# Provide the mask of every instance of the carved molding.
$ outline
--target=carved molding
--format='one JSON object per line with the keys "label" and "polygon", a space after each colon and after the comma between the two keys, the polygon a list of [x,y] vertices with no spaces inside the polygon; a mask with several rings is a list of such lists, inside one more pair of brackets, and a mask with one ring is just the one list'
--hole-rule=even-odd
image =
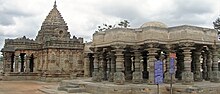
{"label": "carved molding", "polygon": [[112,45],[111,47],[116,50],[125,50],[123,49],[127,46],[126,45],[120,44],[114,44],[116,45]]}
{"label": "carved molding", "polygon": [[135,45],[130,47],[133,49],[134,49],[134,51],[140,50],[141,48],[141,46],[139,45]]}
{"label": "carved molding", "polygon": [[145,44],[146,48],[155,48],[159,47],[159,43],[155,42],[151,42],[153,43],[147,43]]}
{"label": "carved molding", "polygon": [[181,42],[180,41],[179,46],[186,47],[191,47],[195,45],[195,43],[193,42]]}

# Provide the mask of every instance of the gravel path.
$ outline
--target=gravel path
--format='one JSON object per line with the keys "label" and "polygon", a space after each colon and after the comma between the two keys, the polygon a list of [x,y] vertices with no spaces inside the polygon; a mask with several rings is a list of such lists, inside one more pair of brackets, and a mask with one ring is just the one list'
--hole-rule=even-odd
{"label": "gravel path", "polygon": [[53,87],[58,85],[58,82],[49,83],[45,82],[35,81],[0,81],[0,94],[46,94],[38,90],[45,87],[51,87],[49,86]]}

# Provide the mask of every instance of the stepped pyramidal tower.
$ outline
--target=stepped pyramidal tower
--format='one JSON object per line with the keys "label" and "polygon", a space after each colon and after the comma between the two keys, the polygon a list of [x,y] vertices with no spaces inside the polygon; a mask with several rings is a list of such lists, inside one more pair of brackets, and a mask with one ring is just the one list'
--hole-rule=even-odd
{"label": "stepped pyramidal tower", "polygon": [[49,81],[53,81],[72,78],[70,77],[75,76],[79,76],[83,75],[83,53],[84,47],[83,38],[78,38],[74,36],[71,38],[70,32],[68,32],[68,27],[61,14],[57,9],[56,0],[52,9],[47,16],[42,25],[37,35],[35,40],[24,37],[13,39],[6,39],[4,47],[1,51],[2,51],[4,60],[4,74],[8,75],[3,77],[9,80],[12,79],[17,79],[17,77],[24,77],[25,80],[26,78],[27,75],[31,76],[28,79],[37,79]]}
{"label": "stepped pyramidal tower", "polygon": [[68,26],[67,25],[57,8],[56,1],[55,3],[52,10],[50,12],[43,23],[41,27],[41,29],[38,34],[36,38],[36,41],[40,42],[44,42],[52,40],[62,40],[69,41],[70,39],[70,33],[66,30],[68,30]]}

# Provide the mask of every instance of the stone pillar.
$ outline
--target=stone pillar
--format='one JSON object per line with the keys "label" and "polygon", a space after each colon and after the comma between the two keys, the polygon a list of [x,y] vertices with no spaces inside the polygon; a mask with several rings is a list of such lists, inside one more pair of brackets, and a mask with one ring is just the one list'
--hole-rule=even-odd
{"label": "stone pillar", "polygon": [[184,72],[182,72],[182,84],[186,84],[186,85],[194,83],[193,82],[193,77],[194,79],[193,74],[191,71],[191,61],[192,63],[191,52],[192,54],[191,50],[195,48],[187,46],[182,48],[183,49],[184,59]]}
{"label": "stone pillar", "polygon": [[99,73],[100,73],[102,77],[101,76],[102,80],[106,80],[107,79],[106,76],[106,68],[105,70],[106,66],[105,54],[104,50],[100,53],[99,57],[100,61],[99,68]]}
{"label": "stone pillar", "polygon": [[[171,75],[170,72],[169,73],[170,69],[170,56],[171,52],[174,53],[176,53],[175,50],[173,50],[175,46],[173,45],[167,44],[166,46],[167,50],[165,50],[167,58],[166,57],[165,65],[166,67],[164,77],[164,83],[170,83],[171,81],[171,77],[172,75],[172,83],[175,83],[176,79],[175,78],[175,72]],[[174,58],[175,60],[174,64],[175,62],[175,69],[176,71],[176,58]]]}
{"label": "stone pillar", "polygon": [[101,76],[99,72],[99,54],[98,56],[99,52],[98,54],[98,48],[94,48],[94,72],[92,74],[92,81],[99,82],[101,82]]}
{"label": "stone pillar", "polygon": [[134,46],[136,47],[132,47],[134,48],[134,52],[135,60],[134,59],[135,63],[134,66],[135,64],[135,71],[133,72],[133,76],[132,81],[133,83],[138,84],[142,83],[143,79],[142,73],[140,67],[140,59],[143,59],[141,57],[141,53],[139,49],[141,47],[139,46]]}
{"label": "stone pillar", "polygon": [[106,57],[107,63],[107,69],[106,71],[107,77],[106,77],[109,81],[109,77],[111,70],[111,56],[110,58],[111,53],[109,52],[108,52]]}
{"label": "stone pillar", "polygon": [[211,77],[210,81],[213,82],[218,82],[219,84],[220,80],[220,72],[218,70],[218,59],[219,61],[218,54],[218,50],[215,44],[214,47],[212,54],[213,58],[212,57],[213,61],[212,68],[213,68],[211,73]]}
{"label": "stone pillar", "polygon": [[113,82],[114,80],[114,74],[116,70],[116,58],[114,52],[114,50],[112,50],[110,54],[111,62],[110,61],[111,65],[110,63],[111,69],[108,80],[109,82]]}
{"label": "stone pillar", "polygon": [[18,70],[19,64],[18,66],[19,62],[19,54],[15,54],[15,68],[14,72],[18,72]]}
{"label": "stone pillar", "polygon": [[211,79],[212,65],[212,53],[209,49],[207,52],[208,52],[207,55],[207,79],[205,80],[210,80]]}
{"label": "stone pillar", "polygon": [[[170,51],[170,50],[168,50],[166,51],[166,56],[167,56],[165,65],[166,64],[165,75],[164,75],[164,83],[170,83],[171,82],[171,75],[169,71],[170,71],[170,56],[169,56],[171,52],[175,52],[175,51]],[[172,83],[175,83],[176,82],[176,78],[175,78],[175,72],[172,74]],[[176,58],[175,58],[175,62],[174,63],[175,63],[175,66],[176,66]],[[175,67],[176,68],[176,67]],[[176,70],[176,69],[175,70]]]}
{"label": "stone pillar", "polygon": [[90,75],[90,62],[88,53],[85,53],[84,56],[84,75],[85,77],[89,77]]}
{"label": "stone pillar", "polygon": [[26,61],[25,72],[29,73],[30,71],[30,55],[26,54],[25,61]]}
{"label": "stone pillar", "polygon": [[154,72],[155,68],[154,70],[154,64],[156,60],[155,56],[158,54],[156,53],[158,49],[159,48],[154,48],[157,47],[153,44],[149,44],[150,48],[146,49],[148,52],[148,67],[149,75],[148,84],[154,84],[154,75],[155,77]]}
{"label": "stone pillar", "polygon": [[203,79],[207,80],[208,76],[208,75],[207,71],[208,73],[207,68],[207,56],[206,52],[203,52],[202,55],[203,61],[202,66],[203,72],[202,70]]}
{"label": "stone pillar", "polygon": [[132,73],[131,66],[132,68],[131,54],[130,52],[125,52],[125,63],[124,61],[125,65],[125,80],[129,80],[127,81],[132,80]]}
{"label": "stone pillar", "polygon": [[195,68],[194,77],[194,81],[201,82],[203,80],[202,76],[202,72],[200,71],[201,67],[200,57],[201,55],[201,51],[197,50],[194,52],[195,54],[194,53],[195,57]]}
{"label": "stone pillar", "polygon": [[10,72],[11,68],[11,54],[10,53],[2,52],[4,53],[3,56],[3,69],[4,73],[6,73]]}
{"label": "stone pillar", "polygon": [[118,45],[113,47],[117,49],[115,50],[116,52],[115,56],[116,54],[116,72],[114,74],[114,80],[115,84],[122,85],[124,84],[125,80],[125,76],[123,72],[122,72],[124,69],[124,56],[123,52],[125,47],[123,45],[121,46],[122,45]]}

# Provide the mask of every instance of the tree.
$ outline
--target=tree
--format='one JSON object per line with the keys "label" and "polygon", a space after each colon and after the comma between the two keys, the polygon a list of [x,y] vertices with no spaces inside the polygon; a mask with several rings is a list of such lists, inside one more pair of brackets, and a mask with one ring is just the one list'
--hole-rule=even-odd
{"label": "tree", "polygon": [[118,24],[121,28],[125,28],[130,27],[129,23],[130,25],[130,22],[126,20],[124,20],[122,21]]}
{"label": "tree", "polygon": [[216,29],[219,33],[220,31],[220,18],[217,18],[215,22],[213,22],[215,30]]}
{"label": "tree", "polygon": [[[116,25],[114,25],[102,24],[102,26],[98,26],[98,30],[94,31],[96,32],[105,31],[111,29],[116,28]],[[124,20],[120,22],[117,24],[120,28],[125,28],[130,27],[129,23],[130,25],[130,22],[126,20]]]}
{"label": "tree", "polygon": [[115,27],[115,25],[113,25],[103,24],[102,26],[98,26],[98,30],[95,32],[104,31],[110,29],[116,28]]}
{"label": "tree", "polygon": [[[220,35],[219,37],[220,33],[220,17],[219,17],[213,22],[214,26],[214,30],[215,28],[218,32],[218,40],[220,40]],[[219,55],[218,56],[220,59],[220,50],[218,50]]]}

